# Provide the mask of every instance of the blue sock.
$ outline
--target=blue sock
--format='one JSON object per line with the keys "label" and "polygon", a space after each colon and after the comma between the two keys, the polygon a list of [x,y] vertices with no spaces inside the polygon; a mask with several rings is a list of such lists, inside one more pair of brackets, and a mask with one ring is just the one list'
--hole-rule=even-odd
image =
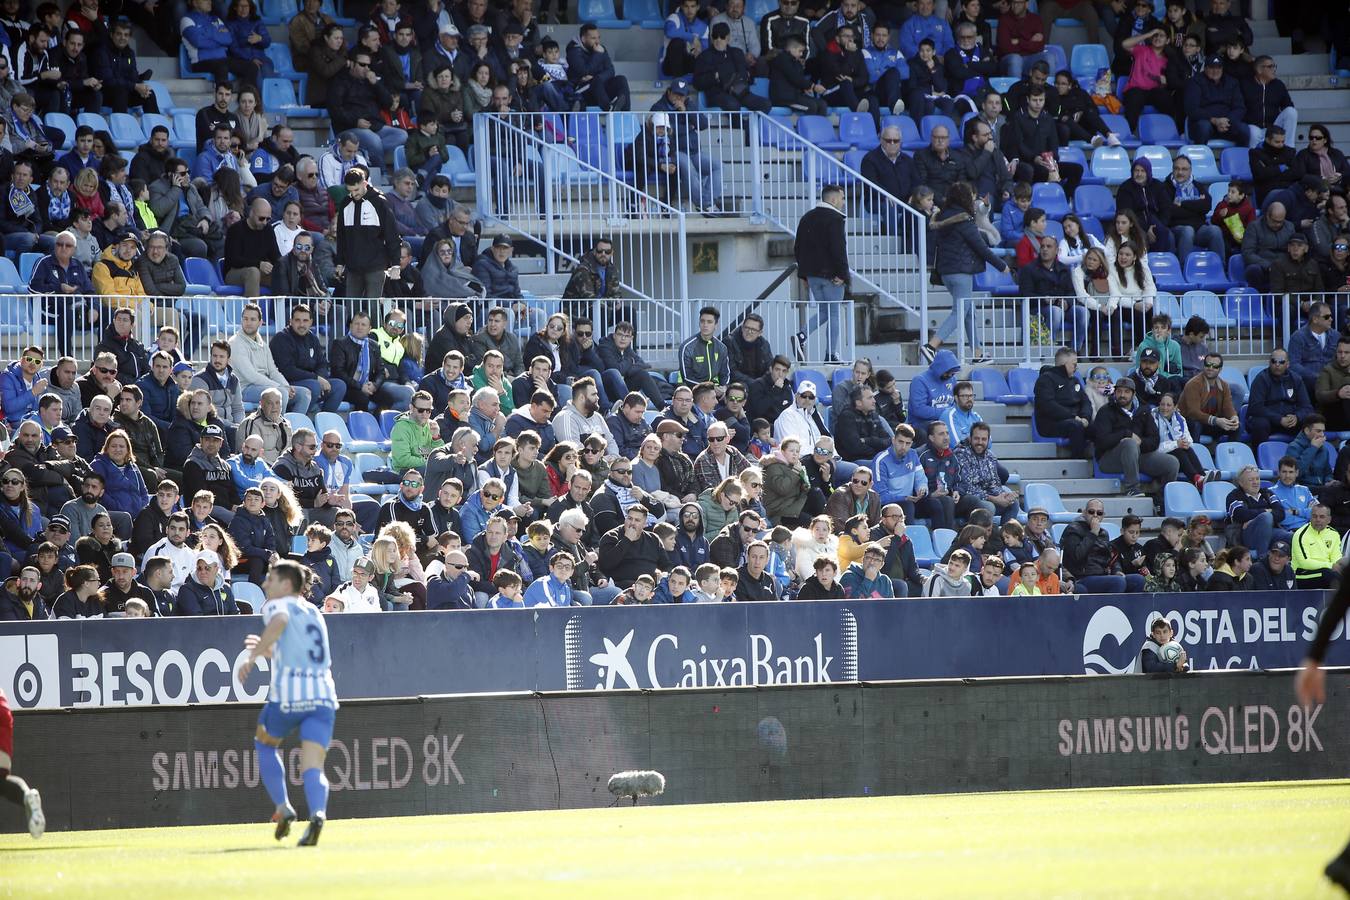
{"label": "blue sock", "polygon": [[270,797],[277,807],[289,806],[284,768],[281,755],[280,748],[267,745],[255,739],[255,745],[258,761],[258,769],[263,783]]}
{"label": "blue sock", "polygon": [[329,783],[321,768],[306,769],[303,774],[304,790],[310,818],[321,817],[326,817],[326,807],[329,791]]}

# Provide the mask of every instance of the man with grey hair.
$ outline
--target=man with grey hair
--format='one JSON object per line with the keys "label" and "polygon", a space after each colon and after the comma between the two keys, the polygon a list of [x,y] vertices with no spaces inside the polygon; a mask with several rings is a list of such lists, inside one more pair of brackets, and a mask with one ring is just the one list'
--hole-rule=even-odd
{"label": "man with grey hair", "polygon": [[261,395],[258,409],[251,413],[238,425],[235,444],[240,447],[250,435],[258,435],[264,443],[263,459],[269,464],[274,464],[292,442],[293,438],[291,426],[283,414],[282,397],[281,391],[275,388],[267,388]]}
{"label": "man with grey hair", "polygon": [[368,160],[360,151],[360,142],[354,133],[344,131],[338,137],[333,146],[320,157],[318,172],[319,186],[326,192],[328,188],[341,187],[345,173],[354,166],[370,167]]}
{"label": "man with grey hair", "polygon": [[300,507],[305,511],[306,521],[311,524],[316,522],[332,528],[338,507],[330,504],[323,471],[315,461],[318,450],[318,439],[314,429],[300,428],[295,431],[290,443],[290,449],[279,457],[273,466],[273,472],[279,478],[289,483]]}
{"label": "man with grey hair", "polygon": [[[918,183],[915,165],[912,159],[901,151],[901,132],[899,126],[889,125],[881,130],[879,145],[866,153],[862,160],[860,169],[862,176],[884,190],[889,196],[900,203],[907,203]],[[884,218],[893,230],[898,217],[898,212],[894,212]],[[898,205],[888,209],[898,211]]]}
{"label": "man with grey hair", "polygon": [[330,200],[326,189],[321,183],[318,164],[314,158],[308,155],[301,158],[296,165],[297,181],[296,187],[301,205],[303,227],[318,233],[325,233],[331,224]]}
{"label": "man with grey hair", "polygon": [[1292,533],[1280,527],[1287,511],[1270,489],[1262,486],[1259,470],[1255,465],[1246,465],[1240,469],[1235,480],[1237,486],[1229,493],[1225,504],[1227,524],[1225,537],[1230,547],[1236,544],[1248,547],[1257,558],[1265,556],[1273,540],[1289,541]]}
{"label": "man with grey hair", "polygon": [[417,208],[419,199],[417,177],[411,168],[404,167],[395,172],[392,179],[393,190],[386,194],[385,198],[394,216],[397,231],[400,237],[405,239],[411,236],[420,236],[426,232],[419,222]]}
{"label": "man with grey hair", "polygon": [[706,436],[707,446],[694,461],[693,469],[696,491],[700,493],[718,485],[727,477],[737,476],[751,464],[744,455],[730,444],[731,431],[723,421],[715,421],[707,426]]}
{"label": "man with grey hair", "polygon": [[472,407],[468,420],[468,424],[478,437],[478,446],[475,456],[476,462],[483,462],[490,456],[497,439],[503,435],[505,427],[506,417],[501,411],[501,403],[499,393],[493,387],[481,387],[472,394]]}
{"label": "man with grey hair", "polygon": [[420,265],[424,267],[437,243],[442,240],[449,240],[454,248],[453,265],[471,269],[479,254],[479,236],[476,229],[472,228],[472,214],[470,208],[462,204],[452,203],[452,207],[446,220],[427,232],[422,249]]}
{"label": "man with grey hair", "polygon": [[727,0],[725,11],[714,16],[710,21],[710,28],[724,22],[729,30],[729,46],[740,50],[744,53],[746,63],[753,70],[762,53],[760,36],[757,23],[753,18],[746,16],[746,0]]}

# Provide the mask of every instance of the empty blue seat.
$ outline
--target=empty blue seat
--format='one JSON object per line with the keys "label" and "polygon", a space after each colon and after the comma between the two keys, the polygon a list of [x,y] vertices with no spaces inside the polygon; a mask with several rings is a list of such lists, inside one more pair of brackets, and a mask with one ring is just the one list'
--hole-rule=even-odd
{"label": "empty blue seat", "polygon": [[1212,251],[1191,251],[1184,265],[1184,273],[1187,281],[1196,288],[1201,288],[1217,292],[1226,291],[1233,284],[1227,277],[1225,260]]}
{"label": "empty blue seat", "polygon": [[1219,298],[1212,290],[1190,290],[1185,293],[1182,298],[1183,315],[1187,318],[1198,315],[1203,318],[1213,327],[1231,327],[1236,323],[1228,314]]}
{"label": "empty blue seat", "polygon": [[1021,80],[1019,77],[1004,76],[996,76],[989,79],[991,87],[1000,94],[1006,94],[1010,88]]}
{"label": "empty blue seat", "polygon": [[1069,68],[1075,78],[1091,78],[1095,80],[1096,74],[1100,69],[1109,67],[1110,63],[1108,49],[1103,44],[1081,44],[1073,47],[1071,52]]}
{"label": "empty blue seat", "polygon": [[957,535],[954,530],[942,528],[932,530],[932,534],[934,551],[939,560],[950,549]]}
{"label": "empty blue seat", "polygon": [[1231,182],[1227,179],[1210,183],[1207,188],[1210,201],[1210,206],[1209,213],[1213,213],[1219,203],[1225,199]]}
{"label": "empty blue seat", "polygon": [[1049,219],[1058,220],[1070,212],[1068,200],[1061,185],[1053,182],[1045,182],[1032,185],[1032,206],[1041,208],[1045,211]]}
{"label": "empty blue seat", "polygon": [[77,115],[76,120],[77,125],[90,127],[95,131],[102,131],[111,132],[111,127],[106,119],[99,113],[82,112]]}
{"label": "empty blue seat", "polygon": [[878,147],[880,140],[874,122],[870,115],[866,113],[848,112],[840,116],[839,123],[839,137],[840,141],[858,149],[866,151]]}
{"label": "empty blue seat", "polygon": [[381,429],[379,422],[371,413],[363,411],[352,411],[348,416],[348,427],[354,440],[372,443],[386,451],[390,448],[390,441]]}
{"label": "empty blue seat", "polygon": [[27,291],[27,280],[22,278],[14,264],[8,257],[0,256],[0,292],[22,293]]}
{"label": "empty blue seat", "polygon": [[790,116],[772,116],[760,117],[759,139],[762,146],[784,149],[800,149],[800,142],[796,135]]}
{"label": "empty blue seat", "polygon": [[1192,179],[1199,183],[1206,184],[1221,180],[1223,176],[1219,169],[1215,159],[1213,151],[1210,147],[1201,145],[1186,145],[1181,148],[1178,155],[1183,156],[1190,160],[1192,164]]}
{"label": "empty blue seat", "polygon": [[987,264],[984,272],[976,275],[974,281],[974,291],[989,293],[995,296],[1016,296],[1019,291],[1017,282],[1010,268],[1000,271]]}
{"label": "empty blue seat", "polygon": [[1175,255],[1169,252],[1148,252],[1146,256],[1148,267],[1153,276],[1155,284],[1160,290],[1175,291],[1186,291],[1187,285],[1184,274]]}
{"label": "empty blue seat", "polygon": [[1026,508],[1030,509],[1036,507],[1044,508],[1049,514],[1052,523],[1068,523],[1077,518],[1077,514],[1066,509],[1057,489],[1052,484],[1032,482],[1024,485],[1024,496]]}
{"label": "empty blue seat", "polygon": [[243,294],[243,287],[225,284],[216,269],[215,265],[209,260],[197,257],[189,257],[183,260],[185,280],[193,284],[207,285],[214,293],[238,296]]}
{"label": "empty blue seat", "polygon": [[796,124],[797,132],[802,138],[818,147],[828,150],[843,150],[848,149],[850,145],[846,142],[839,140],[834,128],[829,119],[823,116],[811,115],[804,115],[799,117]]}
{"label": "empty blue seat", "polygon": [[1187,523],[1192,516],[1200,514],[1208,515],[1213,519],[1222,517],[1224,509],[1206,507],[1204,500],[1194,484],[1183,481],[1175,481],[1164,485],[1164,511],[1166,516],[1178,518]]}
{"label": "empty blue seat", "polygon": [[1034,395],[1034,386],[1039,373],[1036,369],[1018,367],[1008,371],[1007,379],[1010,391],[1014,394],[1030,397]]}
{"label": "empty blue seat", "polygon": [[1081,216],[1088,215],[1100,220],[1113,218],[1115,213],[1115,202],[1113,194],[1104,186],[1098,185],[1081,185],[1075,191],[1073,204],[1075,212]]}
{"label": "empty blue seat", "polygon": [[664,14],[657,0],[624,0],[624,17],[627,21],[638,24],[644,29],[653,28],[660,29],[663,23]]}
{"label": "empty blue seat", "polygon": [[1269,440],[1260,444],[1257,449],[1257,465],[1262,469],[1277,472],[1280,459],[1285,456],[1288,449],[1288,441]]}
{"label": "empty blue seat", "polygon": [[112,113],[110,119],[111,133],[117,148],[123,150],[135,150],[146,138],[139,123],[134,116],[126,113]]}
{"label": "empty blue seat", "polygon": [[1100,185],[1105,184],[1105,180],[1091,173],[1089,161],[1081,148],[1071,145],[1066,145],[1059,148],[1057,156],[1059,162],[1075,164],[1082,167],[1084,173],[1080,180],[1080,185]]}
{"label": "empty blue seat", "polygon": [[75,132],[77,128],[75,120],[68,115],[58,112],[51,112],[40,117],[43,124],[62,131],[64,135],[64,140],[60,148],[62,150],[70,150],[73,146]]}
{"label": "empty blue seat", "polygon": [[1106,185],[1120,185],[1129,179],[1131,163],[1128,150],[1123,147],[1100,147],[1095,150],[1091,160],[1091,170],[1093,175],[1103,179]]}
{"label": "empty blue seat", "polygon": [[927,527],[922,525],[910,525],[906,530],[906,535],[911,541],[916,564],[924,568],[929,568],[938,562],[940,558],[933,545],[932,537]]}
{"label": "empty blue seat", "polygon": [[1137,148],[1134,154],[1135,161],[1141,158],[1148,159],[1152,168],[1153,177],[1161,181],[1166,179],[1171,172],[1172,164],[1172,156],[1165,147],[1150,143]]}
{"label": "empty blue seat", "polygon": [[1184,143],[1171,116],[1158,113],[1146,113],[1140,116],[1139,125],[1139,138],[1146,144],[1154,144],[1173,149],[1181,147]]}
{"label": "empty blue seat", "polygon": [[1228,315],[1240,326],[1268,326],[1274,324],[1273,309],[1273,299],[1260,294],[1256,289],[1246,286],[1236,286],[1228,289],[1225,296],[1225,308]]}
{"label": "empty blue seat", "polygon": [[[1128,149],[1139,146],[1141,142],[1134,133],[1124,116],[1116,114],[1102,114],[1103,122],[1112,133],[1116,134],[1122,146]],[[1093,153],[1099,152],[1103,148],[1099,148]]]}
{"label": "empty blue seat", "polygon": [[1031,396],[1014,392],[1009,385],[1002,372],[992,368],[976,368],[971,371],[970,379],[983,385],[983,395],[985,401],[1000,403],[1006,405],[1024,405],[1030,402]]}
{"label": "empty blue seat", "polygon": [[262,87],[264,108],[287,116],[306,117],[326,117],[327,111],[304,106],[299,102],[292,82],[284,78],[264,78]]}
{"label": "empty blue seat", "polygon": [[[1233,479],[1244,466],[1257,466],[1258,464],[1251,448],[1244,443],[1236,441],[1229,441],[1217,444],[1214,448],[1214,455],[1216,466],[1221,472],[1225,479]],[[1264,470],[1261,477],[1270,478],[1272,473]],[[1225,485],[1230,492],[1233,485]]]}
{"label": "empty blue seat", "polygon": [[1221,173],[1237,180],[1251,181],[1252,175],[1250,164],[1249,149],[1234,147],[1223,150],[1220,155],[1219,167]]}

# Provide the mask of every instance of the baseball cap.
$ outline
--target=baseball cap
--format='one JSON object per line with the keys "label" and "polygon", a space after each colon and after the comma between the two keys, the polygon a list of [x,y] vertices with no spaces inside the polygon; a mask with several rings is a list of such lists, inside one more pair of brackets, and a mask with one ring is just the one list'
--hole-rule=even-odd
{"label": "baseball cap", "polygon": [[468,33],[470,37],[481,35],[486,36],[491,34],[491,29],[485,25],[475,24],[468,29]]}
{"label": "baseball cap", "polygon": [[212,565],[219,566],[221,563],[220,557],[215,551],[204,549],[196,553],[196,562],[205,562]]}
{"label": "baseball cap", "polygon": [[495,247],[503,246],[508,247],[514,246],[512,241],[506,234],[499,234],[493,239],[492,246]]}
{"label": "baseball cap", "polygon": [[1049,517],[1049,513],[1047,509],[1043,507],[1037,506],[1038,507],[1033,507],[1028,510],[1028,517],[1038,515]]}
{"label": "baseball cap", "polygon": [[1299,243],[1306,245],[1309,243],[1306,236],[1298,232],[1296,232],[1288,238],[1288,244]]}
{"label": "baseball cap", "polygon": [[1285,556],[1291,555],[1291,549],[1288,541],[1278,540],[1271,543],[1269,547],[1269,553],[1279,553]]}
{"label": "baseball cap", "polygon": [[1144,349],[1140,354],[1140,361],[1148,360],[1157,362],[1160,361],[1160,355],[1155,348],[1150,347]]}
{"label": "baseball cap", "polygon": [[175,375],[185,371],[191,372],[195,370],[191,364],[184,361],[180,361],[173,366],[171,373]]}
{"label": "baseball cap", "polygon": [[1218,67],[1222,68],[1224,64],[1223,59],[1219,56],[1215,55],[1210,57],[1206,60],[1205,67]]}
{"label": "baseball cap", "polygon": [[368,557],[361,557],[353,563],[353,569],[360,569],[368,574],[374,574],[375,570],[373,561]]}
{"label": "baseball cap", "polygon": [[121,552],[113,555],[111,561],[111,567],[116,568],[121,567],[135,569],[137,568],[135,557],[131,553]]}
{"label": "baseball cap", "polygon": [[53,429],[51,433],[51,441],[56,442],[70,440],[74,439],[73,431],[68,426],[60,425]]}
{"label": "baseball cap", "polygon": [[48,523],[48,527],[63,530],[70,533],[70,525],[69,520],[66,516],[58,514],[50,519]]}
{"label": "baseball cap", "polygon": [[674,434],[682,436],[686,434],[688,429],[676,421],[668,419],[660,421],[655,430],[656,435]]}
{"label": "baseball cap", "polygon": [[813,396],[818,396],[818,392],[815,383],[809,380],[804,380],[797,386],[796,395],[810,394]]}
{"label": "baseball cap", "polygon": [[202,429],[201,438],[224,438],[224,431],[217,425],[213,424],[209,424]]}
{"label": "baseball cap", "polygon": [[680,79],[671,83],[668,88],[671,92],[679,95],[686,96],[690,93],[690,87],[688,82],[682,79]]}
{"label": "baseball cap", "polygon": [[651,123],[653,127],[669,126],[670,122],[669,117],[665,112],[657,112],[652,114]]}

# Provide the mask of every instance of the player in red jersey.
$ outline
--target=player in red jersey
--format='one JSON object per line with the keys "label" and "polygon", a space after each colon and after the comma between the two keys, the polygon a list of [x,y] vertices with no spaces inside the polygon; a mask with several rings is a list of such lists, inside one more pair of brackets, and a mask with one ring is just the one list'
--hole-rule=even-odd
{"label": "player in red jersey", "polygon": [[27,816],[28,830],[34,839],[40,838],[45,830],[45,819],[38,790],[29,787],[24,780],[10,773],[13,754],[13,718],[4,691],[0,689],[0,796],[24,808]]}

